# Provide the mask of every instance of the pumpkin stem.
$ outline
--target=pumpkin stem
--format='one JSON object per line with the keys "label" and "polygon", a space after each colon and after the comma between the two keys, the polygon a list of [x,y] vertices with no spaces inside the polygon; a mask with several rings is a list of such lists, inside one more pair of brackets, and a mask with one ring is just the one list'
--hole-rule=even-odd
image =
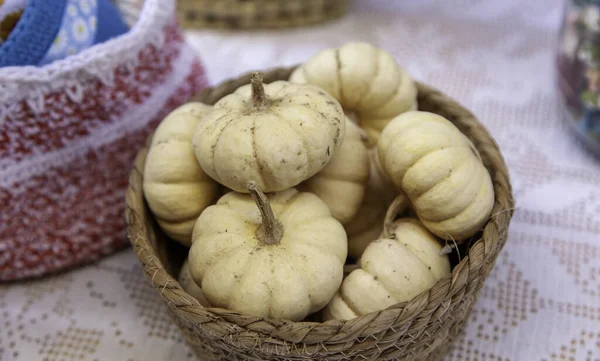
{"label": "pumpkin stem", "polygon": [[265,105],[267,101],[263,84],[263,78],[261,74],[257,72],[253,72],[251,79],[251,98],[253,106],[258,107]]}
{"label": "pumpkin stem", "polygon": [[406,210],[407,206],[407,202],[405,194],[399,194],[394,200],[389,207],[386,213],[384,220],[384,224],[382,236],[384,238],[390,238],[393,233],[393,226],[394,222],[398,215],[402,213]]}
{"label": "pumpkin stem", "polygon": [[248,181],[246,185],[261,214],[262,220],[262,225],[256,230],[256,235],[259,240],[266,244],[279,244],[283,235],[283,225],[276,219],[267,197],[257,186],[254,181]]}

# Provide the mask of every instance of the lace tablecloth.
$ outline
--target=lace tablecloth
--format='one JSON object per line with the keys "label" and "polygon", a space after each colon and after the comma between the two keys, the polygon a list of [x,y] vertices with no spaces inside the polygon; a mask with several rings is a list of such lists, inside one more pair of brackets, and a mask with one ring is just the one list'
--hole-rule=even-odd
{"label": "lace tablecloth", "polygon": [[[249,70],[296,63],[325,47],[337,46],[349,40],[365,40],[388,49],[416,78],[443,90],[472,109],[488,127],[500,144],[510,169],[518,208],[511,227],[509,240],[485,286],[465,333],[456,343],[447,361],[600,361],[600,162],[584,151],[573,138],[562,118],[554,83],[554,52],[562,8],[561,0],[457,0],[451,1],[357,0],[350,13],[341,21],[308,29],[243,33],[207,32],[188,33],[188,38],[202,55],[213,84]],[[165,306],[145,279],[132,251],[128,249],[93,265],[38,281],[0,287],[0,360],[174,361],[195,359],[168,316]]]}

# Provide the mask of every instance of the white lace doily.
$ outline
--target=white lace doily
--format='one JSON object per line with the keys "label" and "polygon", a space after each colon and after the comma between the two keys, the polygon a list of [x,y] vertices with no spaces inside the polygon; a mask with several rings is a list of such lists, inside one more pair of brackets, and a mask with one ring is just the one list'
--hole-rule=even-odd
{"label": "white lace doily", "polygon": [[[422,1],[356,0],[351,12],[341,21],[308,29],[249,32],[245,33],[205,31],[190,32],[187,37],[202,56],[213,84],[250,70],[298,63],[324,47],[336,46],[350,40],[364,40],[389,49],[414,77],[443,90],[469,107],[488,127],[499,143],[510,169],[518,209],[513,219],[509,240],[484,288],[465,332],[447,357],[447,361],[598,361],[600,357],[600,162],[580,147],[563,120],[555,87],[554,59],[563,1],[557,0],[486,0]],[[131,250],[127,250],[95,265],[35,282],[0,287],[0,360],[168,361],[191,360],[195,357],[186,346],[156,292],[149,287]]]}

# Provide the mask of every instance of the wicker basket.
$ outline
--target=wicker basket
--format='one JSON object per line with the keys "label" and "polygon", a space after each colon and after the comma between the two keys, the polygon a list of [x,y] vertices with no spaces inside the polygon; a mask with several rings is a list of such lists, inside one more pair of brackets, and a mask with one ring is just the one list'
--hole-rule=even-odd
{"label": "wicker basket", "polygon": [[[499,253],[507,239],[507,232],[514,205],[507,168],[496,144],[486,130],[469,111],[439,92],[419,83],[419,109],[441,114],[450,120],[473,141],[492,177],[496,197],[492,215],[478,239],[463,249],[464,259],[454,262],[453,273],[444,277],[430,289],[410,301],[348,321],[302,322],[258,318],[223,309],[205,308],[195,299],[183,290],[174,278],[186,254],[186,249],[169,240],[162,234],[145,204],[142,189],[142,177],[146,153],[145,147],[139,152],[130,176],[130,185],[127,195],[127,211],[128,233],[136,254],[153,286],[166,303],[188,342],[202,360],[398,360],[410,361],[417,360],[440,361],[447,352],[451,343],[461,331],[476,300],[478,292],[492,268]],[[212,104],[242,85],[249,83],[250,73],[237,79],[228,81],[215,88],[205,90],[197,96],[197,100]],[[275,69],[264,74],[265,83],[288,78],[293,69]]]}
{"label": "wicker basket", "polygon": [[178,0],[178,15],[183,27],[190,28],[274,28],[291,27],[318,23],[341,16],[348,7],[349,0]]}

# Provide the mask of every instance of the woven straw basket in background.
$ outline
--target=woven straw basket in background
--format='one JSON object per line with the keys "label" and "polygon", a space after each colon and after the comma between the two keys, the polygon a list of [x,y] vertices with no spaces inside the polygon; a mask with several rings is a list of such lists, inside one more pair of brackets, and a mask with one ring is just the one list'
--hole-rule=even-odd
{"label": "woven straw basket in background", "polygon": [[[219,308],[206,309],[194,298],[183,290],[175,278],[186,255],[186,249],[167,238],[159,229],[145,203],[142,188],[143,170],[147,149],[140,150],[131,173],[127,201],[126,217],[128,224],[128,233],[136,254],[153,286],[167,304],[174,319],[183,332],[186,340],[202,360],[366,360],[441,361],[453,341],[460,333],[475,303],[479,291],[495,263],[497,257],[505,242],[514,204],[507,168],[495,142],[486,130],[468,110],[439,92],[423,84],[418,84],[419,109],[439,114],[450,120],[473,141],[491,175],[495,192],[495,202],[491,217],[477,241],[462,250],[463,260],[454,262],[453,273],[441,279],[432,288],[411,300],[349,321],[297,322],[275,319],[262,319]],[[195,99],[210,105],[250,81],[250,73],[200,93]],[[274,69],[263,74],[265,82],[288,79],[293,69]]]}
{"label": "woven straw basket in background", "polygon": [[183,27],[188,28],[280,28],[307,25],[321,22],[341,16],[347,9],[349,0],[178,0],[178,16]]}

